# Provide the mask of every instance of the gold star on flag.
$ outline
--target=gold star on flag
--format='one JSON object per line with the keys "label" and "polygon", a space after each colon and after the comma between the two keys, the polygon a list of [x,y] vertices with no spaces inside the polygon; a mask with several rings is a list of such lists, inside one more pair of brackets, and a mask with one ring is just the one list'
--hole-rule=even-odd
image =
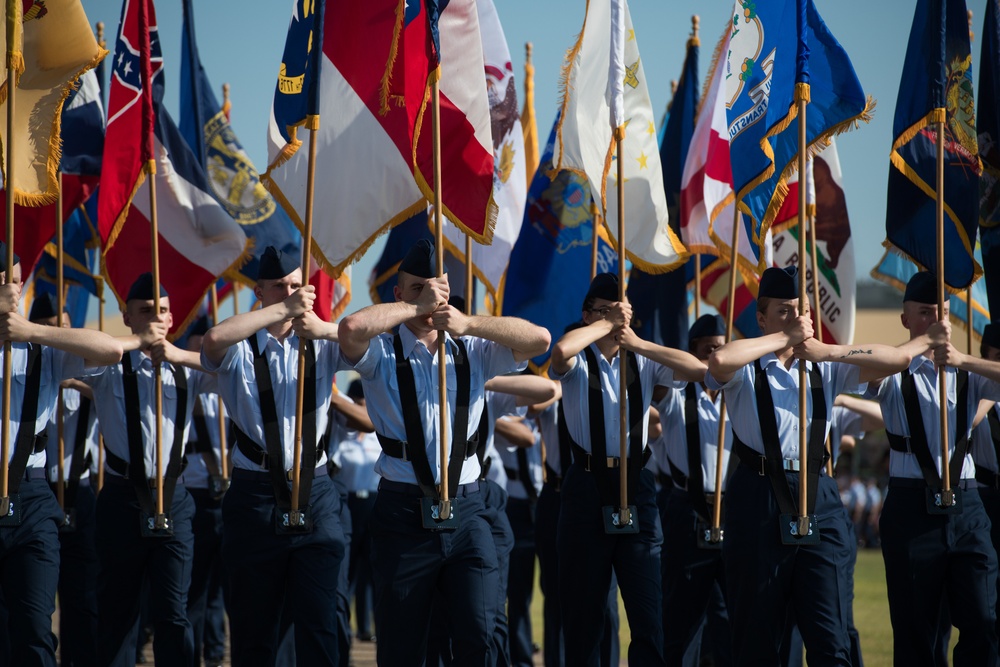
{"label": "gold star on flag", "polygon": [[623,83],[633,88],[637,88],[639,81],[637,77],[637,72],[639,64],[638,58],[632,65],[626,67],[626,72]]}
{"label": "gold star on flag", "polygon": [[648,156],[643,152],[641,152],[640,157],[636,158],[639,163],[640,169],[644,169],[647,168],[647,164]]}
{"label": "gold star on flag", "polygon": [[627,41],[633,41],[635,38],[634,29],[630,29],[626,32],[628,32],[628,37]]}
{"label": "gold star on flag", "polygon": [[655,127],[654,123],[650,120],[649,125],[647,132],[651,136],[655,135]]}

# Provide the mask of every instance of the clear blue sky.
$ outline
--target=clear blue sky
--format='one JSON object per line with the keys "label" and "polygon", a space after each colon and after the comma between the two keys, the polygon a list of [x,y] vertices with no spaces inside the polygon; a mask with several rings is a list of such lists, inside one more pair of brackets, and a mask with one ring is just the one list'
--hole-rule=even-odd
{"label": "clear blue sky", "polygon": [[[885,193],[888,173],[893,111],[914,5],[910,0],[816,0],[820,13],[850,55],[864,89],[879,101],[872,123],[838,139],[859,275],[863,279],[880,258],[885,234]],[[266,164],[266,126],[292,4],[289,0],[231,0],[227,2],[195,0],[196,25],[202,61],[214,86],[230,83],[233,108],[231,123],[259,170]],[[701,16],[701,79],[706,76],[715,44],[731,14],[733,3],[728,0],[632,0],[629,4],[656,114],[659,119],[670,95],[670,80],[679,78],[693,13]],[[558,78],[565,50],[570,47],[583,22],[585,0],[495,0],[506,34],[520,88],[523,79],[524,43],[534,43],[533,61],[536,69],[536,114],[543,143],[555,116],[558,100]],[[158,0],[156,9],[165,63],[167,108],[177,117],[181,31],[181,0]],[[91,22],[104,21],[109,49],[113,52],[121,5],[120,0],[82,0]],[[354,297],[350,311],[367,304],[367,276],[382,247],[379,242],[354,269]],[[979,39],[985,6],[983,0],[973,0],[975,42],[973,46],[974,73],[978,88]]]}

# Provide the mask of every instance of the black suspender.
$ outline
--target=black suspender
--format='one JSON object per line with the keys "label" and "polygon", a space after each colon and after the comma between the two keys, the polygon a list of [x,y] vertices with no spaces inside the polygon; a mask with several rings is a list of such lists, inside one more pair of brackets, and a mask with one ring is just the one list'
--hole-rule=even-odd
{"label": "black suspender", "polygon": [[[28,460],[34,448],[42,363],[41,346],[36,344],[29,343],[26,367],[26,375],[25,392],[18,421],[18,429],[14,440],[15,444],[13,455],[8,468],[9,472],[8,490],[10,495],[18,492],[20,483],[24,476]],[[4,433],[1,437],[7,437]]]}
{"label": "black suspender", "polygon": [[538,493],[531,478],[530,469],[527,458],[527,449],[519,447],[516,452],[518,467],[518,479],[524,487],[529,500],[532,504],[536,503],[538,498]]}
{"label": "black suspender", "polygon": [[85,468],[89,465],[90,459],[89,454],[85,455],[86,449],[86,439],[89,429],[92,401],[81,394],[79,407],[77,411],[77,421],[74,438],[73,459],[69,472],[64,502],[66,508],[74,508],[80,479]]}
{"label": "black suspender", "polygon": [[[127,431],[129,443],[129,460],[127,468],[127,477],[132,480],[139,504],[146,513],[153,514],[155,509],[150,488],[146,477],[144,461],[144,442],[141,425],[142,414],[139,396],[137,373],[132,367],[131,353],[125,353],[122,358],[124,395]],[[184,435],[186,419],[187,391],[187,377],[183,369],[171,369],[174,380],[176,392],[176,408],[174,422],[174,437],[163,479],[164,508],[170,508],[177,481],[181,471],[181,462],[184,449]]]}
{"label": "black suspender", "polygon": [[991,407],[987,415],[993,448],[998,468],[1000,471],[1000,416],[998,416],[995,407]]}
{"label": "black suspender", "polygon": [[[909,452],[915,455],[928,488],[939,490],[942,486],[942,478],[938,471],[930,450],[926,432],[922,418],[920,403],[912,373],[907,370],[901,374],[900,384],[906,418],[910,432],[909,438],[887,432],[891,448],[901,452]],[[968,433],[968,371],[958,370],[956,377],[956,439],[948,473],[951,481],[951,488],[958,484],[969,444]],[[990,416],[995,412],[991,408]]]}
{"label": "black suspender", "polygon": [[[784,514],[798,514],[796,501],[793,497],[783,469],[783,460],[773,399],[766,372],[759,360],[755,360],[755,391],[759,421],[764,445],[765,465],[779,509]],[[822,378],[818,364],[813,363],[808,374],[808,380],[812,397],[812,414],[808,439],[807,466],[807,508],[804,513],[810,515],[814,514],[819,476],[826,450],[824,444],[827,419],[827,407]],[[800,428],[803,421],[804,415],[800,415]]]}
{"label": "black suspender", "polygon": [[[605,505],[615,505],[619,502],[614,498],[610,479],[607,473],[607,444],[605,440],[604,395],[598,359],[589,345],[584,351],[588,369],[588,404],[591,445],[592,464],[599,492]],[[627,354],[626,368],[619,370],[626,373],[626,398],[628,406],[628,468],[627,477],[628,483],[627,496],[630,503],[638,489],[639,475],[643,464],[642,447],[643,421],[645,417],[645,406],[643,400],[641,382],[636,355],[630,350]]]}
{"label": "black suspender", "polygon": [[690,381],[685,389],[685,406],[684,411],[688,469],[687,488],[689,499],[693,507],[703,520],[708,521],[711,514],[705,497],[702,462],[700,427],[700,421],[698,411],[698,384]]}
{"label": "black suspender", "polygon": [[572,461],[572,449],[573,441],[569,431],[565,413],[564,410],[562,397],[557,402],[558,435],[559,441],[560,467],[559,474],[560,479],[564,479],[567,471]]}
{"label": "black suspender", "polygon": [[476,449],[476,454],[481,470],[479,480],[485,480],[493,463],[493,458],[487,459],[485,458],[491,426],[491,422],[489,404],[489,400],[484,400],[480,422],[477,430],[476,437],[478,441]]}
{"label": "black suspender", "polygon": [[[257,455],[248,457],[267,466],[276,503],[280,509],[288,509],[291,504],[291,495],[284,465],[284,453],[278,419],[273,384],[265,350],[259,349],[256,333],[249,337],[248,342],[253,353],[253,362],[263,422],[263,432],[266,448]],[[302,420],[302,453],[300,483],[300,509],[308,506],[317,458],[315,345],[310,341],[299,337],[299,353],[305,355],[304,395]],[[256,442],[252,448],[250,439],[238,429],[234,429],[241,453],[262,449]]]}

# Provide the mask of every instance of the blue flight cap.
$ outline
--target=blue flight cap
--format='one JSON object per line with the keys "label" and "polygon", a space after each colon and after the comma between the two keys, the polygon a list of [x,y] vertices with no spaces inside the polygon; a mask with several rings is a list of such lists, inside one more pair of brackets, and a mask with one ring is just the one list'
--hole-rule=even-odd
{"label": "blue flight cap", "polygon": [[592,281],[585,297],[583,307],[586,308],[588,303],[593,303],[593,300],[598,298],[607,300],[613,302],[619,301],[619,285],[618,276],[612,273],[605,272],[596,275]]}
{"label": "blue flight cap", "polygon": [[[7,247],[6,242],[0,241],[0,271],[6,271],[7,269],[6,263],[7,251]],[[20,263],[20,258],[15,252],[14,256],[14,264]]]}
{"label": "blue flight cap", "polygon": [[[127,295],[126,302],[134,300],[142,300],[146,301],[154,299],[153,286],[153,278],[152,273],[146,272],[141,275],[134,281],[129,290]],[[159,297],[164,298],[169,296],[162,282],[159,287]]]}
{"label": "blue flight cap", "polygon": [[798,270],[794,265],[781,268],[772,267],[765,270],[759,281],[758,298],[764,297],[782,300],[789,300],[798,298],[797,282]]}
{"label": "blue flight cap", "polygon": [[34,322],[38,322],[39,320],[48,319],[56,316],[58,312],[58,305],[54,294],[46,293],[41,294],[36,294],[29,313],[29,321]]}
{"label": "blue flight cap", "polygon": [[265,250],[260,259],[257,280],[279,280],[292,273],[300,267],[300,258],[296,256],[277,249],[273,246],[268,246]]}
{"label": "blue flight cap", "polygon": [[195,320],[190,326],[188,330],[188,336],[204,336],[207,332],[209,328],[209,320],[207,315],[202,315]]}
{"label": "blue flight cap", "polygon": [[407,273],[420,278],[429,279],[437,276],[434,245],[429,239],[420,239],[407,253],[399,265],[398,271]]}
{"label": "blue flight cap", "polygon": [[360,379],[354,379],[348,387],[347,396],[353,400],[364,399],[364,391],[362,383]]}
{"label": "blue flight cap", "polygon": [[935,276],[929,272],[925,271],[921,271],[913,275],[908,282],[903,297],[903,302],[910,301],[925,304],[937,305],[937,288]]}
{"label": "blue flight cap", "polygon": [[463,313],[465,313],[466,305],[465,298],[459,295],[453,295],[449,297],[448,304]]}
{"label": "blue flight cap", "polygon": [[707,314],[698,318],[691,326],[689,332],[689,340],[693,340],[704,337],[725,336],[726,325],[722,317],[718,315],[713,315]]}

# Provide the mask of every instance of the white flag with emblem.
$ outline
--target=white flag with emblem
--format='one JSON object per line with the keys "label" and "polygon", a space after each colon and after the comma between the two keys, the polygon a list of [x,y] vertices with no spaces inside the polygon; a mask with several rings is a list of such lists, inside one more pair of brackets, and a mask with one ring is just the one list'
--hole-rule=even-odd
{"label": "white flag with emblem", "polygon": [[[620,118],[624,133],[622,155],[624,180],[625,244],[628,258],[646,273],[662,273],[682,264],[689,257],[686,249],[670,228],[653,111],[628,6],[624,0],[589,0],[583,31],[567,55],[563,68],[563,96],[554,157],[555,169],[568,169],[587,176],[613,243],[617,243],[618,213],[616,146],[612,125]],[[614,26],[619,28],[618,34],[624,41],[617,57],[612,52],[612,45],[618,46],[620,40],[613,38]],[[620,116],[616,103],[616,89],[622,90]],[[612,2],[619,4],[612,19]],[[611,119],[608,124],[598,119]]]}

